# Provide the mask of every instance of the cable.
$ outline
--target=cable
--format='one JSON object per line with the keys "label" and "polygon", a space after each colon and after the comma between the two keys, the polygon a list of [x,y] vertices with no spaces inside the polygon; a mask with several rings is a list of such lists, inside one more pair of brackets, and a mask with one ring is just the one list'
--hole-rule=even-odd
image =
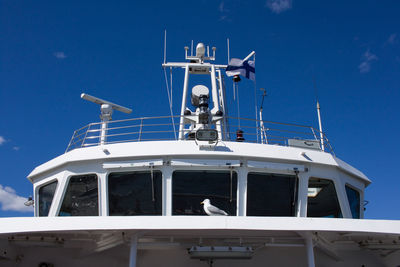
{"label": "cable", "polygon": [[167,93],[169,102],[169,105],[171,117],[173,128],[175,140],[177,140],[176,131],[174,120],[172,108],[172,95],[170,95],[169,87],[168,82],[166,71],[165,67],[164,69],[163,67],[164,71],[164,75],[166,84]]}

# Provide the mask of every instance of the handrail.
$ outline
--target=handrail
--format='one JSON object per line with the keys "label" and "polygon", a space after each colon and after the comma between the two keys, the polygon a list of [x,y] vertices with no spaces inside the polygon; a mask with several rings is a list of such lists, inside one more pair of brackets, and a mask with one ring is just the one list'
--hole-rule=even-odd
{"label": "handrail", "polygon": [[[244,142],[253,143],[261,143],[262,140],[264,144],[272,144],[288,146],[291,139],[319,142],[321,145],[320,135],[320,131],[310,126],[290,123],[269,121],[262,121],[264,132],[267,138],[260,140],[259,136],[262,132],[260,121],[255,119],[230,117],[226,116],[223,121],[230,121],[229,127],[230,131],[223,132],[219,132],[219,140],[224,141],[236,141],[236,130],[238,130],[240,124],[240,130],[244,131]],[[105,144],[112,144],[126,142],[137,142],[169,140],[175,140],[176,133],[173,126],[181,125],[179,121],[181,116],[159,116],[157,117],[144,117],[121,120],[109,121],[107,127],[107,131]],[[66,151],[67,152],[77,148],[100,145],[101,122],[95,122],[80,128],[74,132],[68,144]],[[326,135],[322,133],[325,151],[334,154],[333,149]],[[185,124],[185,133],[190,133],[190,124]],[[211,128],[215,128],[214,124]],[[188,137],[187,140],[192,140]]]}

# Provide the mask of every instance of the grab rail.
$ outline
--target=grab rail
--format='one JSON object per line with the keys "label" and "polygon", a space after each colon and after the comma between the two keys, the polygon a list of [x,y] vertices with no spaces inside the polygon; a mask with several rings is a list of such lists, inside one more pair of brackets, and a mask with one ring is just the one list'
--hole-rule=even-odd
{"label": "grab rail", "polygon": [[[225,129],[231,129],[223,133],[219,132],[219,140],[224,141],[236,141],[237,130],[243,131],[243,138],[242,142],[272,144],[286,146],[290,146],[289,142],[293,140],[298,140],[311,141],[321,144],[320,135],[320,131],[310,126],[306,126],[297,124],[268,121],[263,121],[263,126],[262,128],[259,120],[244,118],[225,117],[223,121],[228,121],[230,126]],[[105,139],[104,144],[111,144],[127,142],[134,142],[176,140],[177,132],[174,132],[174,126],[180,125],[180,116],[161,116],[157,117],[143,117],[130,119],[110,121],[107,124]],[[78,148],[100,145],[101,128],[102,122],[91,123],[75,131],[74,132],[65,152]],[[325,151],[334,154],[333,149],[326,135],[322,133]],[[188,128],[184,131],[187,135],[190,131],[189,124],[184,124]],[[262,133],[267,138],[260,138]],[[235,128],[235,132],[230,130]],[[187,140],[191,140],[188,136]],[[216,128],[212,125],[211,128]]]}

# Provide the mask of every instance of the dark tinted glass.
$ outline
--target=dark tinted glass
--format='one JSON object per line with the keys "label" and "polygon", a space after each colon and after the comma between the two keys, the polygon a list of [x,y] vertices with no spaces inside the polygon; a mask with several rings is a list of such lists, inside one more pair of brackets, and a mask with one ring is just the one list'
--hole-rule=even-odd
{"label": "dark tinted glass", "polygon": [[349,204],[351,210],[352,216],[355,219],[359,219],[360,217],[360,193],[356,190],[346,185],[346,191]]}
{"label": "dark tinted glass", "polygon": [[109,210],[109,215],[114,216],[154,215],[162,215],[162,175],[160,171],[153,171],[153,177],[150,172],[137,172],[111,173],[108,178]]}
{"label": "dark tinted glass", "polygon": [[53,182],[43,186],[39,189],[39,216],[47,216],[49,212],[52,202],[57,185],[57,181]]}
{"label": "dark tinted glass", "polygon": [[59,214],[59,216],[98,216],[98,184],[96,175],[81,175],[79,176],[72,176],[69,181],[68,185],[63,201]]}
{"label": "dark tinted glass", "polygon": [[173,215],[206,215],[201,204],[200,203],[205,199],[209,199],[212,205],[217,207],[228,213],[228,215],[236,215],[236,202],[237,180],[237,176],[235,172],[230,173],[229,171],[175,171],[173,174]]}
{"label": "dark tinted glass", "polygon": [[295,176],[274,174],[254,173],[249,173],[247,183],[247,216],[295,216],[295,211],[297,195],[297,179]]}
{"label": "dark tinted glass", "polygon": [[333,182],[325,179],[311,178],[309,181],[308,193],[307,216],[310,217],[322,217],[341,218],[342,215],[336,192],[335,187]]}

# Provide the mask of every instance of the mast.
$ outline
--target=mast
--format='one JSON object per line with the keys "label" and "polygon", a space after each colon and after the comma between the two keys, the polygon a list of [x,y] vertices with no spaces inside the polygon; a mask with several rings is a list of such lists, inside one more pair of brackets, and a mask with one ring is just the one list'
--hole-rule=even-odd
{"label": "mast", "polygon": [[266,95],[266,91],[265,88],[261,88],[261,89],[263,92],[261,104],[259,113],[260,123],[261,142],[262,144],[264,143],[268,143],[268,141],[264,125],[263,118],[262,113],[263,115],[263,107],[264,99]]}
{"label": "mast", "polygon": [[[205,61],[215,61],[215,56],[216,48],[212,47],[212,56],[210,56],[209,49],[202,42],[196,45],[196,55],[188,55],[189,47],[185,47],[185,59],[190,62],[168,62],[161,65],[164,67],[179,68],[183,68],[185,72],[183,85],[180,117],[179,134],[178,140],[191,140],[195,139],[198,130],[214,130],[218,140],[226,134],[222,130],[225,129],[223,117],[225,104],[223,95],[224,85],[221,81],[221,69],[225,69],[227,65],[217,65]],[[206,85],[200,84],[193,87],[191,91],[191,107],[187,102],[189,91],[189,85],[190,75],[209,75],[211,83],[211,93]],[[212,108],[209,108],[209,101],[212,105]],[[194,107],[194,112],[190,109]]]}

